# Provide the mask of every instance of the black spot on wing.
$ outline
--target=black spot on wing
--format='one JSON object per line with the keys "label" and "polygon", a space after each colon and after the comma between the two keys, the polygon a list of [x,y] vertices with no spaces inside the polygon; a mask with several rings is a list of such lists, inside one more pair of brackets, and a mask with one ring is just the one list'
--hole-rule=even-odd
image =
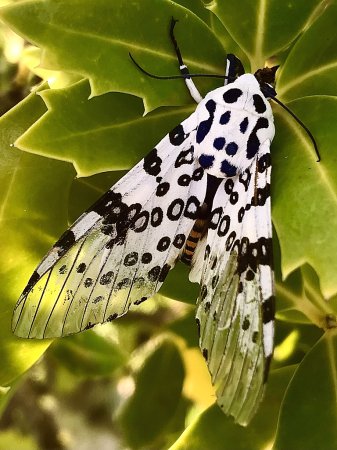
{"label": "black spot on wing", "polygon": [[275,312],[275,299],[273,295],[266,300],[262,303],[262,318],[263,324],[266,324],[274,320]]}
{"label": "black spot on wing", "polygon": [[265,102],[262,97],[258,94],[254,94],[253,97],[253,101],[256,112],[260,114],[264,113],[266,110],[266,106]]}
{"label": "black spot on wing", "polygon": [[171,144],[175,146],[179,146],[185,140],[187,136],[184,131],[183,126],[180,124],[172,130],[169,134],[169,139]]}
{"label": "black spot on wing", "polygon": [[147,227],[149,223],[149,219],[150,217],[149,212],[144,210],[137,214],[134,220],[132,225],[132,229],[137,233],[141,233],[144,232]]}
{"label": "black spot on wing", "polygon": [[88,277],[88,278],[85,279],[84,283],[83,283],[85,288],[88,288],[92,286],[94,282],[93,279]]}
{"label": "black spot on wing", "polygon": [[107,322],[110,322],[116,319],[117,317],[118,319],[118,313],[115,313],[111,315],[107,318]]}
{"label": "black spot on wing", "polygon": [[192,177],[193,181],[200,181],[202,178],[204,174],[204,169],[201,167],[200,167],[196,169],[193,173]]}
{"label": "black spot on wing", "polygon": [[37,271],[34,271],[27,284],[22,293],[22,297],[27,295],[39,280],[40,278],[40,276]]}
{"label": "black spot on wing", "polygon": [[228,179],[228,181],[227,179],[224,185],[225,192],[229,195],[230,195],[233,190],[234,185],[234,181],[232,179]]}
{"label": "black spot on wing", "polygon": [[163,219],[163,212],[161,208],[159,207],[155,207],[151,212],[151,225],[152,227],[156,227],[160,225],[162,223]]}
{"label": "black spot on wing", "polygon": [[191,219],[197,219],[198,210],[200,206],[200,201],[194,196],[190,196],[187,201],[184,213],[184,216]]}
{"label": "black spot on wing", "polygon": [[216,150],[220,150],[219,151],[223,149],[226,143],[226,139],[223,137],[218,137],[214,139],[213,146]]}
{"label": "black spot on wing", "polygon": [[258,172],[260,173],[264,173],[270,166],[271,168],[271,156],[269,153],[265,153],[267,154],[262,155],[260,159],[258,161]]}
{"label": "black spot on wing", "polygon": [[186,238],[184,234],[177,234],[174,239],[173,244],[176,248],[181,249],[183,246],[185,242]]}
{"label": "black spot on wing", "polygon": [[201,154],[198,160],[200,165],[205,169],[208,169],[212,167],[213,166],[214,158],[215,160],[214,156],[211,155]]}
{"label": "black spot on wing", "polygon": [[221,172],[227,176],[229,177],[233,177],[235,176],[237,172],[237,168],[233,165],[228,162],[227,160],[223,160],[221,164]]}
{"label": "black spot on wing", "polygon": [[65,264],[63,265],[59,268],[59,273],[61,274],[65,274],[67,271],[67,267]]}
{"label": "black spot on wing", "polygon": [[169,237],[167,236],[163,236],[159,241],[157,245],[157,250],[161,252],[165,251],[169,248],[171,241]]}
{"label": "black spot on wing", "polygon": [[196,138],[197,143],[200,144],[205,138],[209,132],[211,128],[212,124],[214,120],[214,116],[216,108],[216,104],[214,100],[209,100],[205,105],[206,108],[209,113],[209,117],[207,120],[201,121],[198,127]]}
{"label": "black spot on wing", "polygon": [[138,261],[138,253],[136,252],[131,252],[125,256],[124,261],[124,266],[129,267],[135,265]]}
{"label": "black spot on wing", "polygon": [[61,237],[56,243],[54,247],[57,247],[58,256],[62,256],[65,253],[74,245],[76,241],[74,233],[69,229],[61,236]]}
{"label": "black spot on wing", "polygon": [[100,284],[102,285],[106,285],[110,284],[114,276],[114,273],[111,271],[110,271],[105,274],[102,275],[100,279]]}
{"label": "black spot on wing", "polygon": [[224,237],[228,232],[230,228],[230,222],[231,224],[230,218],[228,215],[224,215],[221,219],[219,225],[218,231],[217,232],[219,237]]}
{"label": "black spot on wing", "polygon": [[164,282],[171,268],[171,266],[167,264],[164,264],[163,268],[162,268],[159,276],[158,279],[159,282]]}
{"label": "black spot on wing", "polygon": [[240,124],[240,132],[244,134],[246,131],[248,127],[248,119],[246,116]]}
{"label": "black spot on wing", "polygon": [[167,182],[163,182],[158,185],[156,191],[156,196],[161,197],[165,195],[166,195],[170,188],[170,184]]}
{"label": "black spot on wing", "polygon": [[251,174],[248,168],[244,172],[239,175],[239,182],[244,185],[245,189],[245,191],[247,191],[250,183],[251,178]]}
{"label": "black spot on wing", "polygon": [[189,149],[181,151],[177,158],[175,162],[175,168],[177,168],[185,164],[192,164],[194,160],[194,148],[192,145]]}
{"label": "black spot on wing", "polygon": [[242,322],[242,327],[243,331],[244,331],[248,330],[250,326],[250,322],[248,317],[247,315],[244,319],[243,324]]}
{"label": "black spot on wing", "polygon": [[227,111],[221,115],[220,120],[220,124],[223,125],[227,124],[229,121],[231,116],[231,112],[229,111]]}
{"label": "black spot on wing", "polygon": [[237,153],[238,147],[238,146],[235,142],[232,142],[228,143],[225,150],[227,155],[232,156],[233,156]]}
{"label": "black spot on wing", "polygon": [[232,231],[228,237],[225,245],[226,251],[229,251],[231,248],[235,240],[236,236],[236,232],[234,231]]}
{"label": "black spot on wing", "polygon": [[236,88],[232,88],[228,90],[223,94],[223,98],[226,103],[228,103],[232,104],[236,102],[243,93],[240,89]]}
{"label": "black spot on wing", "polygon": [[144,264],[149,264],[152,260],[152,254],[147,252],[145,252],[142,256],[141,262]]}
{"label": "black spot on wing", "polygon": [[161,169],[162,160],[158,155],[157,149],[155,148],[144,158],[143,167],[145,172],[150,175],[155,176],[156,176],[160,173]]}
{"label": "black spot on wing", "polygon": [[80,263],[76,269],[77,273],[84,273],[86,269],[86,264],[84,263]]}
{"label": "black spot on wing", "polygon": [[247,149],[246,154],[248,159],[252,159],[256,154],[258,151],[260,146],[260,142],[257,136],[257,131],[260,129],[269,127],[269,123],[268,119],[264,118],[259,118],[256,123],[256,124],[249,137],[247,143]]}
{"label": "black spot on wing", "polygon": [[257,188],[255,195],[252,197],[251,204],[253,206],[264,206],[266,202],[266,201],[270,196],[270,184],[268,183],[262,188]]}
{"label": "black spot on wing", "polygon": [[223,208],[221,207],[217,207],[219,208],[215,208],[212,212],[209,221],[209,225],[208,225],[210,229],[215,229],[218,227],[219,223],[222,214]]}
{"label": "black spot on wing", "polygon": [[154,266],[148,273],[148,279],[153,282],[157,281],[158,278],[161,272],[161,267],[159,266]]}
{"label": "black spot on wing", "polygon": [[184,201],[180,198],[176,198],[178,199],[173,200],[169,206],[167,210],[167,216],[171,221],[175,221],[179,220],[184,208]]}
{"label": "black spot on wing", "polygon": [[191,181],[191,179],[190,175],[186,174],[184,174],[180,176],[177,181],[178,185],[188,187]]}

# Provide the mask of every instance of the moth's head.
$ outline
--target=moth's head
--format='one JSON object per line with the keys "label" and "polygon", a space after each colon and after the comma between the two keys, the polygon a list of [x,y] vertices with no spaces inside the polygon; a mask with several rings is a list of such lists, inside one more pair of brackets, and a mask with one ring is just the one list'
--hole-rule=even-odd
{"label": "moth's head", "polygon": [[260,88],[265,97],[268,98],[274,97],[276,96],[275,85],[275,76],[277,69],[281,66],[277,65],[279,66],[267,67],[257,70],[254,75],[258,82],[259,82]]}

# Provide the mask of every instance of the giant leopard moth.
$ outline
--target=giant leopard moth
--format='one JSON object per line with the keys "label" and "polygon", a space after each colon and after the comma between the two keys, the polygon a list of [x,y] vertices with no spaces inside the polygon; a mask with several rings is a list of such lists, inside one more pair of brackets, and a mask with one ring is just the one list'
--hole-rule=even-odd
{"label": "giant leopard moth", "polygon": [[274,135],[273,117],[268,98],[276,94],[271,85],[277,68],[258,71],[255,75],[245,74],[239,59],[228,54],[225,86],[210,92],[202,99],[183,62],[172,31],[176,22],[172,19],[171,36],[187,87],[198,105],[194,113],[163,138],[155,148],[104,195],[65,232],[35,270],[15,307],[12,323],[13,333],[22,338],[54,338],[83,331],[99,323],[109,322],[126,313],[132,304],[136,306],[156,293],[177,261],[181,260],[190,266],[190,280],[200,284],[200,293],[197,302],[196,319],[199,330],[200,346],[217,390],[217,401],[224,412],[233,416],[236,422],[245,425],[251,420],[262,397],[273,350],[274,318],[274,287],[272,263],[272,239],[270,201],[270,178],[271,170],[270,145]]}

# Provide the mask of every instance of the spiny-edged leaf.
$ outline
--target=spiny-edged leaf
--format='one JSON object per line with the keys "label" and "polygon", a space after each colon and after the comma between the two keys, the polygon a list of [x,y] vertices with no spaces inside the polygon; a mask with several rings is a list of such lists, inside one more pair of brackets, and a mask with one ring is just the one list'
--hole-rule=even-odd
{"label": "spiny-edged leaf", "polygon": [[234,450],[248,450],[264,448],[273,440],[275,433],[277,422],[278,413],[284,393],[295,370],[294,365],[271,372],[269,378],[265,396],[256,415],[248,427],[244,428],[234,423],[232,418],[225,416],[217,404],[212,405],[199,416],[182,435],[169,450]]}
{"label": "spiny-edged leaf", "polygon": [[48,80],[48,82],[52,89],[58,89],[66,87],[72,85],[84,78],[79,75],[72,73],[63,72],[57,71],[53,71],[46,69],[41,68],[39,64],[41,60],[42,50],[39,48],[32,46],[27,47],[29,48],[25,48],[22,54],[21,61],[23,65],[28,67],[33,73],[37,75],[44,80]]}
{"label": "spiny-edged leaf", "polygon": [[[149,111],[161,105],[180,105],[192,102],[183,80],[155,80],[141,73],[129,58],[129,51],[144,69],[158,75],[173,75],[179,73],[177,58],[169,34],[171,16],[180,21],[175,30],[185,63],[189,65],[191,72],[224,73],[225,65],[225,52],[216,37],[203,21],[187,9],[168,0],[140,0],[133,2],[126,0],[113,1],[109,0],[35,0],[8,6],[2,10],[1,17],[7,25],[30,42],[44,49],[41,65],[43,68],[77,73],[89,79],[93,97],[110,91],[125,92],[144,98],[145,110]],[[206,92],[215,87],[221,85],[221,81],[211,81],[203,79],[198,85]]]}
{"label": "spiny-edged leaf", "polygon": [[274,450],[296,450],[300,449],[313,450],[319,449],[326,450],[332,450],[336,448],[337,436],[337,388],[337,333],[336,329],[327,331],[319,341],[304,358],[290,383],[283,402],[281,410]]}
{"label": "spiny-edged leaf", "polygon": [[337,97],[316,96],[303,98],[290,103],[289,107],[307,126],[315,137],[323,160],[318,164],[313,145],[306,133],[288,113],[279,107],[275,108],[276,135],[272,145],[273,170],[271,187],[272,191],[272,212],[273,220],[280,242],[282,257],[282,273],[285,278],[294,270],[306,262],[310,264],[319,276],[323,295],[328,298],[337,292],[337,237],[335,231],[337,224],[337,182],[336,149],[337,131],[336,127],[337,117]]}
{"label": "spiny-edged leaf", "polygon": [[93,329],[76,335],[66,337],[55,341],[47,351],[51,354],[65,367],[72,373],[78,376],[85,377],[102,377],[111,375],[115,370],[124,365],[127,361],[127,356],[116,343],[98,334]]}
{"label": "spiny-edged leaf", "polygon": [[49,110],[47,114],[16,141],[16,146],[21,149],[42,155],[72,162],[79,177],[88,176],[98,172],[113,170],[130,169],[142,158],[172,129],[194,111],[194,105],[177,108],[169,107],[163,107],[142,117],[143,108],[141,99],[127,94],[115,93],[107,94],[87,100],[91,90],[87,81],[82,81],[65,89],[55,90],[49,90],[47,95],[41,94]]}
{"label": "spiny-edged leaf", "polygon": [[329,95],[336,95],[337,89],[337,36],[336,32],[337,12],[337,4],[331,4],[324,12],[300,38],[290,53],[283,67],[281,67],[279,77],[277,81],[277,91],[282,101],[287,101],[304,96],[324,94]]}
{"label": "spiny-edged leaf", "polygon": [[163,431],[173,417],[178,406],[181,395],[184,377],[184,369],[182,360],[178,348],[172,340],[168,338],[161,338],[149,342],[141,354],[137,354],[136,366],[140,366],[135,380],[136,384],[134,393],[128,400],[121,411],[119,417],[119,421],[123,430],[123,434],[129,446],[134,449],[142,448],[155,440]]}
{"label": "spiny-edged leaf", "polygon": [[38,95],[34,92],[0,119],[0,150],[1,156],[0,179],[1,188],[0,201],[0,223],[1,255],[0,260],[1,286],[0,314],[3,324],[0,330],[0,384],[4,385],[22,373],[37,360],[49,344],[49,342],[35,342],[17,339],[11,332],[10,325],[13,307],[35,267],[43,255],[67,226],[66,200],[71,181],[75,174],[71,165],[23,152],[10,146],[18,137],[46,112],[45,104]]}
{"label": "spiny-edged leaf", "polygon": [[253,72],[258,69],[264,66],[265,60],[277,53],[292,42],[301,32],[313,14],[315,10],[319,8],[321,4],[325,4],[325,0],[297,0],[294,2],[288,2],[276,0],[242,0],[238,3],[231,0],[215,0],[209,8],[213,13],[217,15],[232,37],[245,52],[251,61]]}

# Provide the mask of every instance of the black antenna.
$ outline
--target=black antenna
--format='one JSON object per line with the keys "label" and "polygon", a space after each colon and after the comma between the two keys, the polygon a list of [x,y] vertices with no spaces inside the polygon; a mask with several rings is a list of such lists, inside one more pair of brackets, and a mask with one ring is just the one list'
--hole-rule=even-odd
{"label": "black antenna", "polygon": [[321,159],[316,142],[311,132],[310,131],[296,115],[285,105],[274,96],[270,97],[270,98],[280,105],[283,108],[298,122],[307,133],[311,140],[314,146],[314,148],[318,158],[317,162],[319,162],[322,160]]}
{"label": "black antenna", "polygon": [[235,77],[222,75],[210,74],[188,74],[184,75],[168,76],[158,76],[151,74],[143,69],[134,59],[131,54],[130,52],[129,55],[133,63],[145,74],[150,77],[157,79],[165,80],[172,79],[183,79],[195,77],[195,78],[198,77],[217,78],[234,80],[237,78]]}

